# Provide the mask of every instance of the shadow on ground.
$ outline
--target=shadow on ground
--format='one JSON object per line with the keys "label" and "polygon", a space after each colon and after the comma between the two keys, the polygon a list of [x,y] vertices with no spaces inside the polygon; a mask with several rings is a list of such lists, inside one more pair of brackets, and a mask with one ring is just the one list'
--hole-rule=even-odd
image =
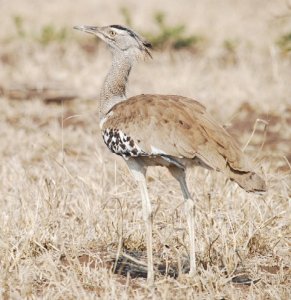
{"label": "shadow on ground", "polygon": [[[136,252],[132,252],[129,254],[120,255],[116,262],[115,258],[108,261],[105,266],[115,274],[125,277],[129,276],[132,278],[147,278],[147,267],[140,260],[145,258],[145,253],[138,251]],[[74,258],[70,262],[65,256],[61,256],[60,260],[62,265],[67,267],[77,264],[81,266],[85,266],[93,269],[98,267],[99,263],[94,257],[87,254],[84,254]],[[229,279],[229,283],[232,283],[242,285],[250,285],[255,284],[260,281],[260,278],[253,279],[249,276],[247,271],[242,267],[238,267],[237,271],[230,277],[225,273],[225,278]],[[156,274],[176,279],[179,277],[179,270],[178,266],[170,266],[170,267],[166,264],[159,264],[155,269]],[[275,266],[260,266],[260,270],[271,274],[275,274],[279,272],[279,267]],[[182,268],[182,273],[188,274],[189,268],[186,266]],[[200,261],[200,267],[206,269],[207,267]]]}

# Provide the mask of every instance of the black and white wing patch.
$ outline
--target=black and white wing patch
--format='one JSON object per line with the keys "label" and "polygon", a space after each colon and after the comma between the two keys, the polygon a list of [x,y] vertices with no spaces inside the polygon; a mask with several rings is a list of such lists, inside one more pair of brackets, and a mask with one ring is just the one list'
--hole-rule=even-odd
{"label": "black and white wing patch", "polygon": [[144,156],[148,156],[131,137],[127,135],[120,130],[118,129],[106,128],[102,133],[103,139],[108,148],[115,154],[123,156],[123,158],[127,159],[131,157]]}

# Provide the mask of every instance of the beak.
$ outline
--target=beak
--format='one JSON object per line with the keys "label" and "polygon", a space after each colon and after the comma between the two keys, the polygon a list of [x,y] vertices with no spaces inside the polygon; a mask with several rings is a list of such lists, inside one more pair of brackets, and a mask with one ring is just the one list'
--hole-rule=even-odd
{"label": "beak", "polygon": [[89,33],[93,34],[97,34],[101,32],[99,32],[99,27],[93,26],[88,26],[83,25],[79,26],[75,26],[73,27],[74,29]]}

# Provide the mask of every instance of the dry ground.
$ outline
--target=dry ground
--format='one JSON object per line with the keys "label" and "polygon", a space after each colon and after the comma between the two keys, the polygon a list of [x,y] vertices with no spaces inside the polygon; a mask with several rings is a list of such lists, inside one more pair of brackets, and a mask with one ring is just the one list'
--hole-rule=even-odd
{"label": "dry ground", "polygon": [[[290,299],[290,224],[291,168],[291,54],[283,53],[276,42],[280,36],[291,31],[291,14],[286,1],[209,1],[146,1],[142,4],[136,1],[44,1],[0,0],[1,31],[0,36],[0,161],[0,299],[40,298],[45,299],[146,299],[151,297],[160,299]],[[154,52],[154,60],[140,63],[132,74],[129,95],[148,92],[180,94],[198,99],[205,104],[214,116],[227,126],[256,161],[258,170],[267,181],[269,191],[263,195],[247,194],[220,175],[197,168],[187,175],[191,192],[198,195],[196,222],[198,273],[193,279],[180,273],[187,270],[187,236],[181,194],[177,184],[163,168],[149,170],[148,185],[155,212],[154,237],[154,258],[157,270],[155,291],[146,289],[145,269],[122,256],[122,252],[145,262],[144,228],[142,221],[138,190],[121,159],[110,154],[101,141],[98,123],[98,91],[110,63],[110,57],[104,46],[95,44],[92,39],[69,30],[73,25],[123,23],[120,6],[129,6],[135,28],[140,31],[156,30],[151,18],[156,10],[164,10],[168,23],[185,23],[188,32],[204,36],[204,46],[196,51],[177,51]],[[48,23],[59,29],[62,25],[69,29],[68,37],[63,41],[39,42],[37,36]],[[21,36],[13,22],[16,16],[22,18],[26,36]]]}

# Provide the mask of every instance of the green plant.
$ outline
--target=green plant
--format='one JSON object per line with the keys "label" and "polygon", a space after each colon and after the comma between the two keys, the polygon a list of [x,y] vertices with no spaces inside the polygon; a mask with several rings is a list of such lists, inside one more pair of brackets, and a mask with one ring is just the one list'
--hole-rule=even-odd
{"label": "green plant", "polygon": [[17,33],[18,37],[24,37],[26,35],[25,31],[23,27],[23,18],[21,16],[17,15],[16,15],[14,16],[13,17],[13,22],[15,26]]}
{"label": "green plant", "polygon": [[[144,32],[143,34],[152,44],[155,48],[161,49],[168,48],[176,49],[187,48],[191,48],[199,42],[203,40],[201,36],[193,35],[186,35],[185,33],[186,29],[185,25],[180,24],[172,26],[169,26],[165,21],[166,17],[164,12],[155,12],[154,21],[159,29],[157,33]],[[120,11],[124,19],[124,23],[128,26],[132,27],[132,19],[130,11],[127,7],[121,7]]]}
{"label": "green plant", "polygon": [[223,63],[225,65],[234,65],[236,64],[238,59],[237,54],[238,41],[233,39],[225,39],[222,44],[223,51],[221,57],[221,63]]}
{"label": "green plant", "polygon": [[225,39],[223,42],[223,47],[228,53],[235,54],[237,49],[237,41],[230,39]]}
{"label": "green plant", "polygon": [[52,25],[49,24],[42,27],[40,34],[36,39],[41,43],[46,45],[47,44],[54,41],[62,42],[63,41],[67,38],[67,29],[63,27],[59,29],[57,29]]}
{"label": "green plant", "polygon": [[67,39],[68,37],[68,31],[66,27],[56,28],[50,24],[44,25],[41,29],[39,33],[30,32],[26,32],[24,29],[24,21],[23,17],[19,15],[15,15],[14,17],[13,15],[13,22],[17,33],[17,37],[20,38],[27,37],[41,43],[45,45],[54,41],[61,42]]}
{"label": "green plant", "polygon": [[291,52],[291,32],[290,32],[286,34],[285,34],[282,36],[277,40],[277,44],[282,51],[282,52],[289,53]]}
{"label": "green plant", "polygon": [[145,36],[150,40],[154,47],[162,49],[167,47],[175,49],[188,48],[192,47],[202,40],[201,36],[193,35],[185,35],[186,28],[185,30],[185,25],[180,24],[172,26],[169,26],[165,21],[165,14],[162,12],[157,12],[154,17],[155,22],[157,25],[159,30],[157,34],[145,33]]}
{"label": "green plant", "polygon": [[132,23],[132,20],[130,12],[128,8],[126,7],[122,7],[121,6],[120,11],[124,19],[125,24],[130,27],[131,27]]}

